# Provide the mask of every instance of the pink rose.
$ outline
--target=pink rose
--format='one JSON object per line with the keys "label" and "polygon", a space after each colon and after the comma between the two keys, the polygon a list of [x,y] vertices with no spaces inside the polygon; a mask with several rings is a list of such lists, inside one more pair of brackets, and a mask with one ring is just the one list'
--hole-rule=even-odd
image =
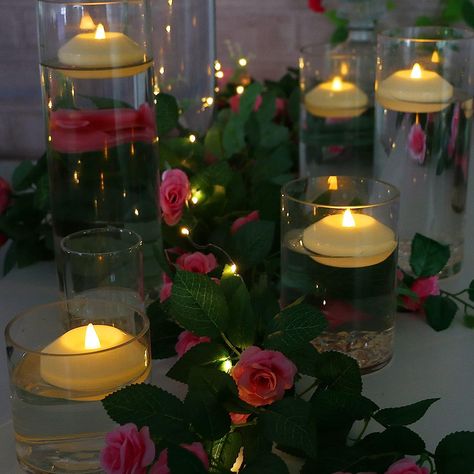
{"label": "pink rose", "polygon": [[234,221],[231,226],[230,230],[231,234],[235,234],[239,228],[240,228],[250,222],[255,221],[259,221],[260,219],[259,210],[254,210],[256,211],[253,211],[247,215],[239,218]]}
{"label": "pink rose", "polygon": [[0,177],[0,215],[3,214],[9,205],[11,200],[11,188],[9,184],[4,178]]}
{"label": "pink rose", "polygon": [[181,332],[178,337],[178,341],[175,346],[175,349],[178,356],[180,358],[189,350],[193,347],[199,344],[211,342],[210,338],[206,336],[200,337],[189,331],[185,330],[186,331]]}
{"label": "pink rose", "polygon": [[416,464],[411,460],[406,458],[398,461],[391,465],[385,474],[429,474],[429,469],[425,467],[421,467]]}
{"label": "pink rose", "polygon": [[354,323],[363,321],[369,319],[369,316],[365,313],[357,309],[347,302],[338,300],[327,300],[326,305],[321,309],[328,322],[330,329],[334,329],[346,323]]}
{"label": "pink rose", "polygon": [[426,135],[419,123],[414,123],[411,128],[408,137],[408,150],[409,154],[414,161],[421,165],[424,163],[426,151]]}
{"label": "pink rose", "polygon": [[428,296],[435,296],[440,294],[440,290],[437,276],[430,276],[432,277],[420,278],[416,279],[411,286],[411,290],[418,296],[418,300],[413,299],[408,296],[403,296],[403,303],[406,309],[410,311],[417,311],[421,308],[423,303]]}
{"label": "pink rose", "polygon": [[232,413],[230,413],[230,415],[232,423],[237,425],[246,423],[247,422],[249,417],[250,417],[250,414]]}
{"label": "pink rose", "polygon": [[163,284],[160,290],[159,298],[161,303],[168,299],[171,295],[173,283],[170,277],[165,273],[162,274]]}
{"label": "pink rose", "polygon": [[181,269],[187,271],[195,273],[206,274],[214,270],[217,266],[217,260],[213,254],[204,254],[200,252],[195,252],[193,253],[186,253],[180,256],[176,261],[176,266]]}
{"label": "pink rose", "polygon": [[322,0],[308,0],[308,7],[312,10],[318,13],[324,13],[325,11],[325,9],[322,4]]}
{"label": "pink rose", "polygon": [[172,169],[164,172],[162,176],[162,181],[160,189],[160,204],[164,220],[166,224],[172,226],[178,223],[182,216],[184,206],[186,202],[190,197],[190,183],[186,173],[178,169]]}
{"label": "pink rose", "polygon": [[153,460],[155,456],[155,446],[149,435],[149,427],[143,427],[139,432],[136,425],[132,423],[128,423],[107,434],[106,437],[106,444],[100,454],[100,461],[103,468],[107,474],[146,474],[146,468]]}
{"label": "pink rose", "polygon": [[277,400],[282,399],[285,391],[293,386],[293,381],[297,371],[296,366],[280,352],[268,350],[262,350],[255,346],[249,346],[241,355],[239,362],[233,367],[231,375],[236,383],[239,391],[239,398],[253,406],[261,406],[270,404]]}
{"label": "pink rose", "polygon": [[[149,472],[149,474],[170,474],[170,471],[168,467],[168,450],[164,449],[160,454],[156,462],[152,467]],[[191,444],[182,444],[181,447],[188,450],[195,455],[201,461],[207,471],[209,468],[209,462],[207,454],[204,449],[201,443],[195,442]]]}

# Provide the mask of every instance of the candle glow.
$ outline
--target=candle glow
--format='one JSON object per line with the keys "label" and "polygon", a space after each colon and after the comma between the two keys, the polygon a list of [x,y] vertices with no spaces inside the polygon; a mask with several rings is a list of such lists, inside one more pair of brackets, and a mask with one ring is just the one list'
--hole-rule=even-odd
{"label": "candle glow", "polygon": [[96,349],[100,349],[101,347],[100,341],[92,323],[89,323],[86,329],[84,345],[85,349],[90,349],[88,350]]}
{"label": "candle glow", "polygon": [[354,227],[356,226],[354,218],[351,213],[350,209],[346,209],[343,214],[342,225],[344,227]]}

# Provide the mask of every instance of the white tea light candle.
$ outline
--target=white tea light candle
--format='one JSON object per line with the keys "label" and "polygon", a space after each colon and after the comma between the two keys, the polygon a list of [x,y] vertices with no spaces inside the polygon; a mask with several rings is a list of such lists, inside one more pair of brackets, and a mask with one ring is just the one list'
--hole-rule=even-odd
{"label": "white tea light candle", "polygon": [[389,228],[372,217],[364,214],[352,212],[347,208],[343,213],[331,214],[314,223],[304,230],[302,240],[303,246],[312,253],[311,257],[319,263],[330,266],[342,268],[358,268],[377,264],[383,261],[392,254],[397,245],[394,232]]}
{"label": "white tea light candle", "polygon": [[439,112],[448,106],[454,91],[453,86],[436,72],[424,69],[416,62],[411,69],[397,71],[379,83],[376,92],[376,100],[385,108],[401,112],[422,113]]}
{"label": "white tea light candle", "polygon": [[305,95],[304,100],[305,107],[310,114],[317,116],[347,118],[359,116],[366,110],[368,103],[367,95],[356,85],[351,82],[342,80],[338,75],[330,81],[324,82],[318,85]]}

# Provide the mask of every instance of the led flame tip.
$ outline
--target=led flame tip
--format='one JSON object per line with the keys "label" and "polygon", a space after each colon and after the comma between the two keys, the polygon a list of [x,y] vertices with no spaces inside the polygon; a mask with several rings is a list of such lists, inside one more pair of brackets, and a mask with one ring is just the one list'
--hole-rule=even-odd
{"label": "led flame tip", "polygon": [[100,349],[101,347],[100,341],[92,323],[89,323],[86,329],[84,345],[85,345],[85,349]]}
{"label": "led flame tip", "polygon": [[342,226],[345,227],[355,227],[355,221],[350,209],[346,209],[344,212],[342,222]]}
{"label": "led flame tip", "polygon": [[342,81],[340,77],[339,76],[335,76],[333,79],[332,84],[331,86],[332,90],[338,91],[342,90]]}
{"label": "led flame tip", "polygon": [[100,39],[98,40],[104,39],[106,38],[104,26],[103,27],[102,23],[99,23],[99,24],[97,27],[95,34],[95,39]]}
{"label": "led flame tip", "polygon": [[327,181],[329,186],[329,190],[337,190],[338,188],[338,181],[337,176],[329,176],[329,177]]}
{"label": "led flame tip", "polygon": [[415,63],[411,71],[410,77],[414,79],[420,79],[422,76],[422,72],[421,67],[419,63]]}

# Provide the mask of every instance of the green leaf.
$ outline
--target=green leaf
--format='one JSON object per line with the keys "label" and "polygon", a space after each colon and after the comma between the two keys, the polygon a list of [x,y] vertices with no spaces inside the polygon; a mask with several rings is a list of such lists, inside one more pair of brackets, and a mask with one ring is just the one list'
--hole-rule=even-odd
{"label": "green leaf", "polygon": [[248,86],[240,97],[239,105],[239,109],[238,116],[244,124],[248,119],[253,110],[257,97],[261,93],[263,86],[259,82],[254,82]]}
{"label": "green leaf", "polygon": [[164,309],[164,305],[157,301],[147,307],[147,315],[150,321],[150,328],[152,351],[152,355],[153,359],[161,359],[171,357],[176,355],[175,346],[179,335],[183,329],[168,319],[168,315]]}
{"label": "green leaf", "polygon": [[463,323],[466,327],[470,329],[474,329],[474,317],[473,315],[465,314],[463,318]]}
{"label": "green leaf", "polygon": [[256,114],[257,119],[260,124],[263,124],[272,121],[275,115],[276,111],[276,92],[270,91],[262,95],[262,103]]}
{"label": "green leaf", "polygon": [[242,443],[242,437],[240,431],[231,431],[220,439],[210,443],[209,451],[212,459],[212,464],[221,469],[229,471],[233,466],[238,456]]}
{"label": "green leaf", "polygon": [[410,265],[416,277],[427,277],[436,275],[444,268],[448,261],[450,256],[449,246],[441,244],[434,240],[417,233],[413,239],[412,243],[410,261]]}
{"label": "green leaf", "polygon": [[219,336],[221,331],[225,331],[229,318],[227,303],[222,290],[208,276],[177,270],[172,289],[172,294],[169,301],[170,313],[177,322],[185,328],[198,335],[214,338]]}
{"label": "green leaf", "polygon": [[168,449],[168,466],[171,474],[207,474],[207,470],[200,459],[194,454],[186,449],[176,446],[170,446]]}
{"label": "green leaf", "polygon": [[317,361],[319,357],[319,353],[312,344],[308,343],[301,346],[296,349],[284,350],[283,352],[297,367],[299,373],[313,377],[316,377],[317,365]]}
{"label": "green leaf", "polygon": [[242,474],[290,474],[287,466],[283,460],[280,457],[273,453],[266,453],[248,464],[239,472]]}
{"label": "green leaf", "polygon": [[268,439],[289,448],[294,448],[302,451],[307,455],[313,458],[317,456],[317,449],[316,426],[311,415],[311,406],[309,403],[297,398],[284,398],[268,407],[260,416],[262,422],[265,435]]}
{"label": "green leaf", "polygon": [[433,19],[427,16],[423,16],[423,15],[416,18],[416,26],[429,26],[433,25]]}
{"label": "green leaf", "polygon": [[268,255],[272,248],[275,226],[274,222],[261,220],[250,222],[241,227],[231,238],[233,249],[234,247],[236,259],[240,267],[251,267],[263,261]]}
{"label": "green leaf", "polygon": [[373,417],[377,422],[386,427],[391,426],[405,426],[414,423],[424,416],[429,407],[434,403],[440,399],[438,398],[423,400],[406,406],[395,408],[387,408],[379,410]]}
{"label": "green leaf", "polygon": [[309,305],[305,304],[300,304],[285,309],[275,317],[270,326],[270,331],[267,335],[263,343],[265,348],[272,349],[285,352],[299,349],[318,336],[327,327],[327,323],[326,319],[320,311]]}
{"label": "green leaf", "polygon": [[424,452],[425,448],[425,443],[418,435],[406,427],[400,426],[388,427],[385,431],[378,433],[372,433],[368,435],[360,442],[360,446],[364,448],[365,452],[369,453],[372,455],[386,453],[397,453],[399,458],[403,455],[418,455]]}
{"label": "green leaf", "polygon": [[447,329],[451,324],[458,309],[457,304],[447,296],[430,296],[424,301],[423,306],[428,324],[436,331],[441,331]]}
{"label": "green leaf", "polygon": [[226,125],[224,129],[222,141],[224,152],[224,157],[229,158],[241,151],[245,146],[245,136],[244,123],[239,115],[232,115]]}
{"label": "green leaf", "polygon": [[317,361],[316,376],[320,381],[324,388],[342,391],[350,393],[360,394],[362,390],[362,381],[359,367],[355,359],[341,353],[333,351],[329,351],[321,354]]}
{"label": "green leaf", "polygon": [[191,373],[192,369],[200,367],[214,367],[220,369],[225,362],[229,359],[229,354],[223,345],[211,342],[209,343],[202,343],[193,347],[184,354],[171,368],[168,372],[166,376],[187,384]]}
{"label": "green leaf", "polygon": [[169,133],[172,130],[177,127],[179,116],[179,108],[176,100],[172,95],[161,93],[155,96],[156,103],[155,107],[156,115],[156,123],[158,136],[162,137]]}
{"label": "green leaf", "polygon": [[259,143],[261,148],[269,150],[273,149],[277,147],[285,144],[289,139],[289,131],[287,127],[273,123],[274,122],[270,122],[260,126],[260,138]]}
{"label": "green leaf", "polygon": [[469,286],[468,291],[468,296],[470,301],[474,301],[474,280],[472,280]]}
{"label": "green leaf", "polygon": [[49,181],[48,174],[43,174],[45,175],[40,176],[36,183],[36,190],[34,194],[34,207],[40,211],[47,211],[50,205]]}
{"label": "green leaf", "polygon": [[98,109],[110,109],[123,108],[134,109],[131,105],[124,101],[96,96],[91,96],[83,94],[77,94],[81,97],[90,100],[94,105]]}
{"label": "green leaf", "polygon": [[252,307],[249,293],[242,278],[239,276],[232,275],[221,279],[221,284],[220,286],[224,293],[228,304],[230,314],[230,318],[232,322],[228,327],[226,334],[230,341],[238,347],[245,348],[253,344],[255,340],[257,325],[257,320],[254,314]]}
{"label": "green leaf", "polygon": [[344,24],[345,25],[340,25],[336,27],[331,36],[330,40],[333,45],[338,44],[343,42],[347,39],[348,35],[348,29],[346,25]]}
{"label": "green leaf", "polygon": [[224,154],[222,139],[222,126],[216,123],[209,128],[206,134],[204,143],[205,149],[206,154],[218,159],[222,159]]}
{"label": "green leaf", "polygon": [[474,6],[470,0],[464,0],[462,3],[462,7],[461,11],[462,17],[466,24],[472,28],[474,28]]}
{"label": "green leaf", "polygon": [[31,179],[31,175],[34,169],[33,163],[29,161],[22,161],[15,169],[13,173],[12,180],[12,186],[15,191],[23,191],[29,188],[32,183]]}
{"label": "green leaf", "polygon": [[265,437],[263,432],[263,428],[260,422],[255,425],[247,426],[239,429],[242,437],[242,441],[245,455],[245,462],[251,462],[266,454],[271,452],[272,448],[272,442]]}
{"label": "green leaf", "polygon": [[144,426],[148,426],[152,436],[166,439],[167,441],[180,443],[193,441],[194,437],[189,430],[189,422],[184,417],[185,410],[182,401],[158,387],[146,384],[135,384],[117,391],[103,399],[102,403],[109,416],[116,422],[120,424],[135,423],[139,429]]}
{"label": "green leaf", "polygon": [[464,431],[450,434],[441,440],[436,449],[435,454],[435,463],[438,474],[471,474],[474,470],[474,432],[468,432]]}

